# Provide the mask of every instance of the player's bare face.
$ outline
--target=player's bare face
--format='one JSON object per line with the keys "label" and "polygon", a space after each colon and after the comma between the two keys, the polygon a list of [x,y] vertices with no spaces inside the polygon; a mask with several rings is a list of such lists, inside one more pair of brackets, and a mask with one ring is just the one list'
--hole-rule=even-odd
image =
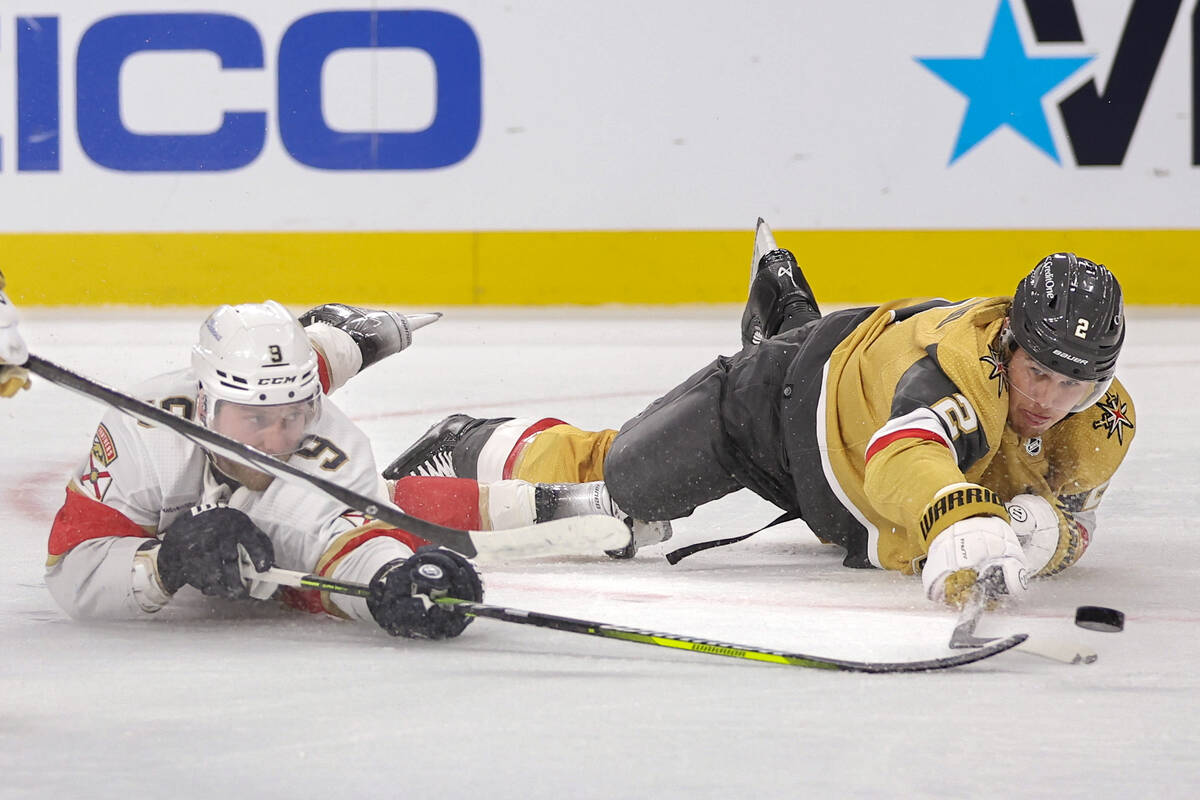
{"label": "player's bare face", "polygon": [[1095,387],[1095,383],[1076,380],[1047,368],[1035,361],[1018,347],[1007,364],[1009,390],[1009,405],[1008,424],[1014,431],[1026,438],[1040,435],[1067,416],[1073,408],[1084,400]]}
{"label": "player's bare face", "polygon": [[219,402],[213,426],[215,431],[273,456],[287,456],[298,449],[311,419],[311,402],[303,402],[271,406],[244,405],[228,402]]}
{"label": "player's bare face", "polygon": [[[312,401],[272,406],[243,405],[224,401],[218,404],[212,427],[215,431],[270,455],[285,459],[299,448],[314,414]],[[222,472],[253,490],[263,490],[272,481],[270,476],[221,456],[213,456]]]}

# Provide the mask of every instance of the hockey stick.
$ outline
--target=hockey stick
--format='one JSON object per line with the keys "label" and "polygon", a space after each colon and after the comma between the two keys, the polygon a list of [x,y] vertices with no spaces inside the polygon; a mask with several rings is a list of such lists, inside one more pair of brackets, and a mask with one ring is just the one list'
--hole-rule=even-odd
{"label": "hockey stick", "polygon": [[599,555],[603,550],[620,548],[628,545],[630,533],[625,524],[616,518],[600,515],[574,517],[499,531],[460,530],[439,525],[411,516],[392,504],[367,497],[319,476],[307,473],[269,455],[188,420],[113,389],[37,356],[30,355],[25,367],[31,372],[54,384],[97,400],[146,424],[168,428],[204,449],[227,457],[284,481],[316,488],[348,507],[469,557],[504,557],[570,555]]}
{"label": "hockey stick", "polygon": [[[806,668],[871,673],[920,672],[952,668],[986,659],[1019,645],[1027,637],[1023,633],[996,640],[970,652],[939,658],[905,662],[876,662],[844,660],[774,650],[627,627],[449,598],[439,598],[435,602],[459,614],[588,635],[656,646],[687,650],[714,655]],[[372,593],[367,585],[330,579],[316,575],[274,568],[258,573],[245,561],[241,571],[245,578],[281,585],[364,598]]]}
{"label": "hockey stick", "polygon": [[[959,614],[948,645],[952,649],[984,647],[996,641],[996,638],[982,638],[974,635],[978,624],[989,604],[1003,592],[998,587],[997,581],[1003,581],[999,568],[994,568],[979,579]],[[1099,658],[1094,650],[1066,642],[1041,639],[1035,640],[1027,639],[1016,648],[1021,652],[1068,664],[1091,664]]]}

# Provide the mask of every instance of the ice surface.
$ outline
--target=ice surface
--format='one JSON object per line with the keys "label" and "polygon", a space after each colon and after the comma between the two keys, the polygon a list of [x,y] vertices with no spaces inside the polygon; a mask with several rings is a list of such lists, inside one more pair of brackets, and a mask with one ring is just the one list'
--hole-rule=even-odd
{"label": "ice surface", "polygon": [[[55,607],[42,582],[46,535],[69,472],[86,452],[102,407],[43,382],[14,401],[1,401],[4,559],[0,561],[0,797],[456,797],[489,798],[782,797],[1194,797],[1200,782],[1200,538],[1200,459],[1195,407],[1200,390],[1200,312],[1133,310],[1121,375],[1137,401],[1139,435],[1102,508],[1099,533],[1083,562],[1055,580],[1037,585],[1020,607],[986,616],[980,634],[1016,633],[1073,638],[1100,651],[1096,665],[1067,667],[1016,652],[945,674],[864,676],[764,665],[482,620],[452,643],[398,641],[367,625],[305,617],[266,605],[179,604],[140,624],[90,625],[71,622]],[[558,416],[584,426],[616,426],[716,354],[736,350],[739,308],[450,310],[441,322],[418,332],[414,348],[358,376],[336,399],[372,436],[381,465],[444,414]],[[954,616],[923,601],[918,580],[886,572],[847,570],[797,522],[669,567],[655,547],[629,562],[579,558],[489,565],[487,598],[494,603],[820,655],[895,660],[944,655]],[[22,328],[34,352],[119,387],[184,364],[203,311],[26,311]],[[750,531],[774,517],[774,508],[742,491],[678,523],[672,546]],[[1124,634],[1095,633],[1072,626],[1073,609],[1079,604],[1113,605],[1128,614]]]}

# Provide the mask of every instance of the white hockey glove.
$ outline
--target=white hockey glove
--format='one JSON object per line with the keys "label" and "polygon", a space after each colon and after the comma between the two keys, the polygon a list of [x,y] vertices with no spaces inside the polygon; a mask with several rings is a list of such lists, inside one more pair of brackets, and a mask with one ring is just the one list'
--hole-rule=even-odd
{"label": "white hockey glove", "polygon": [[28,349],[18,330],[18,316],[15,309],[2,290],[4,286],[3,277],[0,273],[0,397],[13,397],[20,389],[29,389],[30,379],[27,370],[17,365],[23,364],[28,359]]}
{"label": "white hockey glove", "polygon": [[1012,527],[1021,545],[1026,558],[1026,568],[1031,576],[1036,575],[1049,563],[1057,550],[1059,542],[1060,524],[1058,515],[1051,504],[1041,496],[1030,494],[1022,494],[1014,497],[1005,505],[1012,521]]}
{"label": "white hockey glove", "polygon": [[936,602],[942,602],[958,607],[966,602],[980,575],[993,566],[1000,566],[1007,594],[1015,596],[1024,593],[1027,588],[1027,571],[1025,557],[1013,528],[998,516],[975,516],[955,522],[938,534],[929,544],[928,555],[922,573],[922,581],[928,598]]}

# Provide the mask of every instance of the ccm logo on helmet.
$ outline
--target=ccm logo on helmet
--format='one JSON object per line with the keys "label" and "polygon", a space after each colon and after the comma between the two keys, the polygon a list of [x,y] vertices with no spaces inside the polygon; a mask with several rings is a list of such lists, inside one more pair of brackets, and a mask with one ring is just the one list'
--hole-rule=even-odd
{"label": "ccm logo on helmet", "polygon": [[266,385],[275,385],[295,383],[297,379],[296,376],[278,376],[280,377],[260,378],[257,383],[261,386]]}

